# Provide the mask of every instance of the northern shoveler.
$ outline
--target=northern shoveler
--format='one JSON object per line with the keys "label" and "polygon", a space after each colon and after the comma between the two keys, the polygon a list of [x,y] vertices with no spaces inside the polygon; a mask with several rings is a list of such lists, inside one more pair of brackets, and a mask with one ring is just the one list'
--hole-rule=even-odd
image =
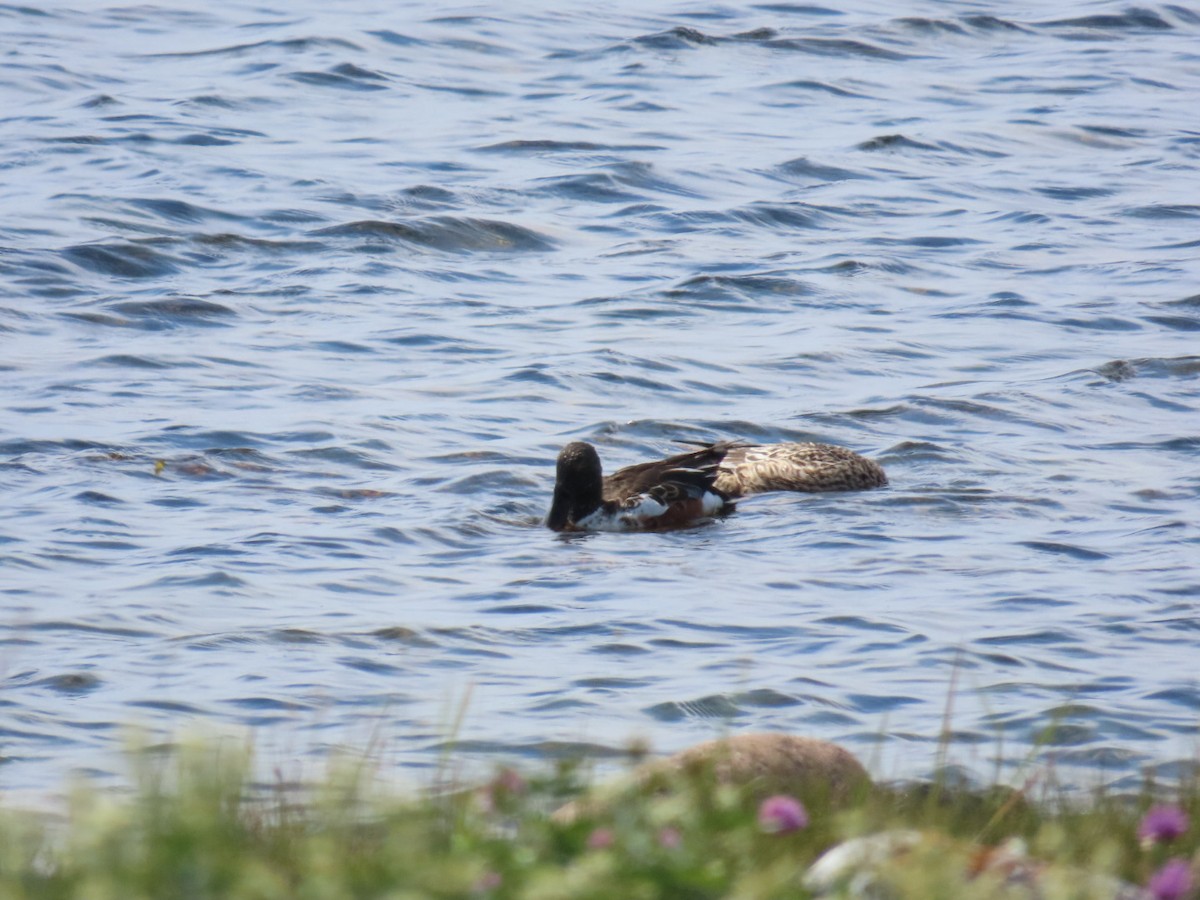
{"label": "northern shoveler", "polygon": [[749,494],[780,490],[814,492],[857,490],[887,485],[886,475],[878,464],[846,448],[818,443],[790,443],[759,445],[736,441],[721,441],[660,460],[629,466],[605,478],[596,448],[584,442],[573,442],[564,447],[558,456],[555,491],[546,526],[557,531],[611,531],[656,530],[680,527],[731,509],[733,500]]}

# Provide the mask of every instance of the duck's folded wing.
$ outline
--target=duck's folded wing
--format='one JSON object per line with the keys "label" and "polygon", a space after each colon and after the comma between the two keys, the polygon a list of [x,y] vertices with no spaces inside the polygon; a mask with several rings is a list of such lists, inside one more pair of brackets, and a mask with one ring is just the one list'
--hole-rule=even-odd
{"label": "duck's folded wing", "polygon": [[727,452],[738,442],[721,442],[705,445],[697,450],[675,455],[664,459],[625,467],[604,479],[604,495],[606,499],[622,501],[627,497],[648,492],[657,486],[669,482],[698,485],[711,490],[718,473],[718,469]]}
{"label": "duck's folded wing", "polygon": [[770,491],[793,491],[812,492],[858,490],[885,485],[888,479],[879,465],[847,448],[819,443],[785,443],[770,445],[746,445],[730,448],[721,461],[715,485],[717,489],[734,497]]}

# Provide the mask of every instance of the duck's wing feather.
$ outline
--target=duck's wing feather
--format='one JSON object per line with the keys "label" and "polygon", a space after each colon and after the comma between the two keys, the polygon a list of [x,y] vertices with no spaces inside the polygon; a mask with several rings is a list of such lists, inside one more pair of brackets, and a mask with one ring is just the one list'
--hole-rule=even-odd
{"label": "duck's wing feather", "polygon": [[770,491],[798,491],[813,492],[858,490],[886,485],[888,479],[878,464],[845,447],[818,443],[783,443],[768,445],[739,444],[728,449],[721,460],[715,488],[733,497]]}
{"label": "duck's wing feather", "polygon": [[679,454],[660,460],[638,464],[621,469],[604,479],[604,496],[606,500],[622,501],[644,494],[650,494],[662,502],[699,497],[706,492],[721,493],[714,485],[719,473],[719,467],[725,456],[738,443],[729,441],[703,445],[700,449]]}

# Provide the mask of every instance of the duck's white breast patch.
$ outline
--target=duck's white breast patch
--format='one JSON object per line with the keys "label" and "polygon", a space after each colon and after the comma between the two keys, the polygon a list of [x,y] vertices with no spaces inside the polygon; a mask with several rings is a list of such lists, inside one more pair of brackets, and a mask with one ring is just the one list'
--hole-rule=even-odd
{"label": "duck's white breast patch", "polygon": [[587,530],[620,532],[637,530],[643,527],[646,520],[655,518],[667,512],[668,507],[649,495],[641,495],[630,505],[611,512],[601,508],[576,523],[577,527]]}
{"label": "duck's white breast patch", "polygon": [[[629,501],[629,505],[613,511],[607,511],[601,508],[576,523],[577,528],[592,531],[622,532],[639,530],[646,527],[647,522],[661,517],[669,511],[669,507],[647,493]],[[701,517],[714,515],[722,510],[726,504],[725,499],[714,493],[706,491],[701,498]]]}

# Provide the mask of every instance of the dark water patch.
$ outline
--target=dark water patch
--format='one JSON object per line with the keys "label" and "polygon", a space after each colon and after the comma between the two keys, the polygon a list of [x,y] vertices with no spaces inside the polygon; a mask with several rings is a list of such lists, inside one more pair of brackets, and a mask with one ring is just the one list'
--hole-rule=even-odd
{"label": "dark water patch", "polygon": [[504,92],[486,88],[464,85],[454,85],[421,83],[414,86],[424,90],[441,93],[449,93],[464,97],[482,99],[499,98],[505,96]]}
{"label": "dark water patch", "polygon": [[1035,23],[1035,27],[1048,28],[1071,28],[1094,29],[1106,31],[1117,30],[1126,31],[1161,31],[1174,29],[1172,25],[1152,10],[1141,8],[1130,8],[1118,14],[1100,14]]}
{"label": "dark water patch", "polygon": [[1093,317],[1085,317],[1072,316],[1058,319],[1055,324],[1068,328],[1092,331],[1115,332],[1132,332],[1142,330],[1144,326],[1137,321],[1111,316],[1098,315]]}
{"label": "dark water patch", "polygon": [[795,696],[767,688],[761,688],[744,692],[735,696],[739,705],[751,709],[758,708],[763,709],[784,708],[802,705],[805,701]]}
{"label": "dark water patch", "polygon": [[77,245],[67,248],[61,252],[67,260],[87,270],[115,277],[136,279],[159,278],[178,272],[181,266],[180,261],[143,244],[121,242],[117,243]]}
{"label": "dark water patch", "polygon": [[966,15],[961,20],[972,28],[984,31],[1015,32],[1028,33],[1029,29],[1014,22],[985,14]]}
{"label": "dark water patch", "polygon": [[1059,542],[1037,541],[1023,541],[1019,544],[1044,553],[1068,556],[1081,561],[1096,561],[1108,559],[1108,554],[1069,544]]}
{"label": "dark water patch", "polygon": [[[223,319],[238,315],[235,311],[224,305],[194,297],[177,296],[162,299],[139,301],[120,301],[105,307],[121,317],[101,317],[101,324],[135,327],[149,330],[196,325],[220,324]],[[83,318],[86,313],[66,313],[72,317]]]}
{"label": "dark water patch", "polygon": [[182,547],[168,551],[167,555],[171,557],[191,559],[220,558],[228,558],[243,557],[249,555],[247,551],[224,544],[207,544]]}
{"label": "dark water patch", "polygon": [[867,152],[872,152],[884,150],[893,151],[916,150],[930,152],[937,152],[938,148],[933,145],[914,140],[902,134],[890,134],[878,136],[857,145],[857,149]]}
{"label": "dark water patch", "polygon": [[571,683],[576,687],[598,690],[619,691],[624,689],[645,686],[653,683],[651,679],[613,677],[592,677],[577,679]]}
{"label": "dark water patch", "polygon": [[708,306],[715,304],[736,308],[749,301],[772,303],[772,309],[778,308],[772,301],[787,300],[792,301],[809,297],[815,292],[811,286],[801,281],[778,274],[763,273],[742,275],[697,275],[682,281],[676,286],[662,292],[663,296],[681,300],[690,303],[698,302]]}
{"label": "dark water patch", "polygon": [[228,97],[209,94],[190,97],[185,100],[175,101],[180,105],[191,105],[201,107],[217,108],[231,110],[242,108],[242,104]]}
{"label": "dark water patch", "polygon": [[531,760],[554,759],[574,760],[587,759],[621,759],[635,755],[627,748],[617,747],[582,741],[541,741],[526,743],[515,743],[479,740],[456,740],[444,742],[440,741],[423,748],[427,752],[440,756],[446,753],[456,753],[526,757]]}
{"label": "dark water patch", "polygon": [[538,604],[502,604],[482,608],[483,612],[490,614],[507,615],[531,615],[553,613],[560,611],[558,607]]}
{"label": "dark water patch", "polygon": [[435,490],[461,494],[473,497],[485,492],[509,490],[517,492],[542,487],[541,482],[508,468],[504,468],[463,476],[438,486]]}
{"label": "dark water patch", "polygon": [[125,501],[115,497],[96,491],[89,490],[81,492],[74,498],[87,505],[96,506],[118,506],[123,505]]}
{"label": "dark water patch", "polygon": [[442,208],[461,205],[461,198],[452,190],[434,184],[420,184],[403,189],[401,193],[405,200],[412,201],[412,205],[427,208]]}
{"label": "dark water patch", "polygon": [[701,194],[683,187],[677,183],[663,176],[653,165],[644,162],[627,160],[610,164],[607,168],[616,182],[631,188],[693,198],[699,198]]}
{"label": "dark water patch", "polygon": [[387,29],[369,30],[366,33],[381,40],[390,45],[407,47],[424,45],[426,42],[420,39],[416,38]]}
{"label": "dark water patch", "polygon": [[511,140],[477,147],[477,152],[522,155],[533,155],[567,153],[586,153],[623,154],[633,152],[647,152],[664,150],[665,146],[657,144],[613,144],[584,141],[534,140]]}
{"label": "dark water patch", "polygon": [[1126,360],[1112,360],[1091,370],[1110,382],[1120,383],[1136,376],[1137,370],[1135,366]]}
{"label": "dark water patch", "polygon": [[1071,601],[1045,596],[1023,595],[1008,597],[1002,597],[990,602],[994,605],[1008,607],[1020,610],[1027,609],[1053,609],[1072,605]]}
{"label": "dark water patch", "polygon": [[230,698],[222,701],[237,708],[260,711],[299,712],[310,711],[316,709],[315,705],[289,700],[283,700],[278,698],[259,696],[260,697]]}
{"label": "dark water patch", "polygon": [[1122,214],[1128,217],[1136,219],[1164,220],[1179,219],[1194,219],[1200,217],[1200,206],[1196,205],[1176,204],[1156,204],[1126,209]]}
{"label": "dark water patch", "polygon": [[760,10],[788,15],[801,15],[819,17],[839,17],[845,15],[844,11],[810,4],[783,2],[779,3],[762,3],[752,4],[752,8]]}
{"label": "dark water patch", "polygon": [[45,139],[47,143],[60,144],[97,145],[107,143],[108,139],[95,135],[71,135],[69,136],[55,137]]}
{"label": "dark water patch", "polygon": [[23,16],[50,19],[58,18],[57,14],[49,11],[43,10],[33,7],[23,6],[12,4],[0,4],[0,12],[10,17]]}
{"label": "dark water patch", "polygon": [[136,709],[146,709],[176,715],[203,715],[209,712],[201,707],[183,701],[155,699],[129,701],[127,705]]}
{"label": "dark water patch", "polygon": [[103,685],[103,680],[91,672],[73,672],[48,677],[34,683],[62,694],[74,696],[87,694]]}
{"label": "dark water patch", "polygon": [[924,17],[903,17],[893,21],[902,29],[925,35],[967,35],[966,29],[955,21],[943,19],[932,19]]}
{"label": "dark water patch", "polygon": [[958,459],[958,452],[948,447],[933,442],[923,441],[903,441],[889,448],[887,454],[887,458],[912,464],[917,463],[940,462],[953,462]]}
{"label": "dark water patch", "polygon": [[19,457],[25,455],[51,455],[55,456],[65,453],[98,453],[103,459],[122,459],[126,456],[120,449],[103,443],[79,439],[47,440],[34,440],[19,438],[0,442],[0,453],[7,457]]}
{"label": "dark water patch", "polygon": [[173,588],[177,589],[196,588],[202,588],[209,589],[218,594],[240,591],[250,586],[246,582],[229,573],[219,570],[213,571],[192,576],[166,576],[155,580],[150,586],[156,588]]}
{"label": "dark water patch", "polygon": [[497,220],[461,217],[438,216],[410,222],[392,222],[365,220],[320,229],[313,233],[321,236],[361,238],[384,245],[397,243],[412,244],[431,249],[447,252],[534,252],[552,249],[556,244],[551,239],[525,227]]}
{"label": "dark water patch", "polygon": [[249,55],[262,56],[263,51],[277,49],[290,54],[296,54],[323,49],[362,52],[363,48],[345,39],[320,37],[310,37],[260,41],[204,50],[142,54],[143,58],[190,58],[210,56],[234,56]]}
{"label": "dark water patch", "polygon": [[352,468],[373,471],[395,471],[397,466],[379,458],[371,452],[345,446],[336,445],[323,447],[313,447],[287,451],[287,456],[294,459],[315,460],[347,466]]}
{"label": "dark water patch", "polygon": [[1138,139],[1148,137],[1145,131],[1141,129],[1120,127],[1109,125],[1084,124],[1079,126],[1080,130],[1088,133],[1112,137],[1117,137]]}
{"label": "dark water patch", "polygon": [[884,632],[896,634],[908,634],[910,630],[890,623],[867,619],[859,616],[844,615],[846,616],[831,616],[817,620],[819,624],[835,625],[839,627],[874,632]]}
{"label": "dark water patch", "polygon": [[502,350],[465,339],[446,335],[423,333],[417,333],[382,339],[385,344],[407,348],[426,349],[432,352],[452,356],[472,356],[489,357],[503,354]]}
{"label": "dark water patch", "polygon": [[1154,692],[1147,695],[1147,699],[1165,701],[1174,706],[1179,707],[1195,712],[1200,711],[1200,688],[1193,686],[1188,688],[1175,688]]}
{"label": "dark water patch", "polygon": [[1017,645],[1033,647],[1038,646],[1049,646],[1078,643],[1079,639],[1064,631],[1047,629],[1038,631],[1029,631],[1020,633],[991,636],[977,638],[976,643],[999,646]]}
{"label": "dark water patch", "polygon": [[1089,768],[1108,775],[1115,771],[1124,770],[1139,766],[1149,760],[1147,754],[1129,749],[1112,747],[1093,747],[1079,750],[1055,750],[1054,757],[1056,764]]}
{"label": "dark water patch", "polygon": [[238,142],[228,139],[212,132],[206,133],[195,133],[181,136],[175,139],[175,143],[183,145],[208,147],[229,146]]}
{"label": "dark water patch", "polygon": [[[312,241],[288,240],[275,240],[249,237],[234,233],[215,233],[211,234],[195,234],[188,237],[192,246],[205,249],[214,248],[225,250],[251,251],[258,255],[268,253],[281,255],[286,254],[301,253],[315,255],[325,248],[321,243]],[[222,258],[206,252],[202,254],[194,253],[189,254],[191,259],[201,264],[222,262]]]}
{"label": "dark water patch", "polygon": [[158,371],[177,368],[185,368],[196,367],[196,363],[188,361],[168,361],[146,357],[127,354],[121,354],[82,361],[79,366],[86,369],[98,366],[125,369],[137,369],[151,371]]}
{"label": "dark water patch", "polygon": [[1115,188],[1105,187],[1048,186],[1035,188],[1038,193],[1053,199],[1073,201],[1093,199],[1099,197],[1110,196],[1116,192]]}
{"label": "dark water patch", "polygon": [[89,109],[96,109],[122,105],[120,101],[108,94],[98,94],[83,101],[79,104],[80,108]]}
{"label": "dark water patch", "polygon": [[759,203],[726,211],[704,210],[657,215],[653,217],[673,230],[682,231],[698,229],[714,225],[746,224],[769,229],[810,229],[819,227],[828,217],[828,213],[804,203],[796,202],[787,204]]}
{"label": "dark water patch", "polygon": [[1114,360],[1097,367],[1096,372],[1113,381],[1126,381],[1134,377],[1169,378],[1191,379],[1200,373],[1200,356],[1182,356],[1174,358],[1139,358],[1128,360]]}
{"label": "dark water patch", "polygon": [[653,652],[648,648],[632,644],[624,643],[608,643],[604,644],[595,645],[589,648],[588,652],[603,655],[610,655],[620,657],[628,657],[639,656]]}
{"label": "dark water patch", "polygon": [[844,168],[814,162],[805,157],[800,157],[781,164],[773,169],[771,173],[785,180],[802,183],[830,183],[850,180],[869,179],[874,176]]}
{"label": "dark water patch", "polygon": [[608,173],[591,173],[582,175],[559,176],[541,180],[537,189],[539,193],[549,196],[585,202],[602,203],[627,203],[641,199],[639,195],[631,192],[612,175]]}
{"label": "dark water patch", "polygon": [[800,52],[813,55],[838,58],[901,61],[919,58],[913,55],[890,50],[859,40],[827,38],[784,38],[762,42],[764,46],[774,50]]}
{"label": "dark water patch", "polygon": [[329,641],[329,637],[303,628],[281,628],[271,632],[267,639],[272,643],[291,644],[304,644],[325,643]]}
{"label": "dark water patch", "polygon": [[879,695],[850,693],[846,698],[851,708],[860,713],[877,715],[891,712],[921,702],[918,698],[902,695]]}
{"label": "dark water patch", "polygon": [[867,99],[869,95],[837,86],[826,82],[810,80],[793,80],[795,81],[782,82],[766,86],[771,90],[799,90],[809,92],[816,92],[829,94],[837,97]]}
{"label": "dark water patch", "polygon": [[338,664],[350,669],[368,674],[389,677],[393,677],[404,672],[405,668],[374,659],[361,657],[343,657],[337,660]]}
{"label": "dark water patch", "polygon": [[1178,331],[1200,331],[1200,316],[1191,317],[1171,316],[1145,316],[1142,320]]}
{"label": "dark water patch", "polygon": [[150,197],[142,198],[136,197],[125,201],[124,205],[148,212],[155,217],[168,222],[183,222],[190,223],[217,220],[237,222],[246,221],[244,216],[236,216],[227,212],[208,208],[181,200]]}
{"label": "dark water patch", "polygon": [[187,456],[155,460],[155,474],[159,476],[167,475],[196,480],[226,480],[235,479],[248,473],[257,474],[273,471],[279,467],[267,465],[260,461],[247,459],[222,459],[218,451],[200,456]]}
{"label": "dark water patch", "polygon": [[1161,302],[1160,306],[1171,308],[1178,307],[1200,311],[1200,294],[1196,294],[1181,299]]}
{"label": "dark water patch", "polygon": [[86,634],[92,636],[102,636],[128,638],[149,638],[160,637],[155,632],[121,626],[101,626],[81,622],[57,621],[37,621],[5,626],[7,630],[19,633],[30,632],[60,632]]}
{"label": "dark water patch", "polygon": [[387,89],[387,84],[379,83],[388,81],[386,76],[346,63],[325,71],[305,71],[289,73],[288,78],[303,84],[320,87],[354,91],[381,91]]}
{"label": "dark water patch", "polygon": [[[962,236],[930,235],[923,235],[903,238],[876,238],[869,242],[873,244],[883,246],[909,246],[930,249],[941,249],[975,245],[985,243],[979,239]],[[935,292],[939,295],[948,296],[941,292]]]}
{"label": "dark water patch", "polygon": [[660,722],[675,722],[691,719],[714,719],[731,720],[741,717],[745,712],[732,697],[722,694],[716,694],[701,697],[694,700],[671,701],[653,705],[643,710],[645,714]]}
{"label": "dark water patch", "polygon": [[631,42],[635,46],[659,50],[682,50],[705,46],[714,46],[719,43],[719,39],[704,33],[694,28],[683,26],[678,26],[662,32],[634,37]]}

